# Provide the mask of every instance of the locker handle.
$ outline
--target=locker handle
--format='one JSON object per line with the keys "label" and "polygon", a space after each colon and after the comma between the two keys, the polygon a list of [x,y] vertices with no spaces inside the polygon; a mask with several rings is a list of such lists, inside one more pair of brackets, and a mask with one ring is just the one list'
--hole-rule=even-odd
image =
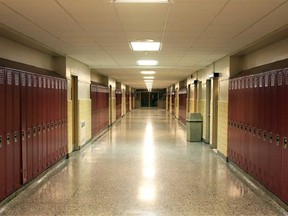
{"label": "locker handle", "polygon": [[36,136],[36,127],[33,127],[33,136]]}
{"label": "locker handle", "polygon": [[284,137],[283,142],[284,140],[283,147],[285,149],[287,149],[288,141],[287,137]]}
{"label": "locker handle", "polygon": [[265,130],[263,133],[263,140],[266,141],[267,137],[267,132]]}
{"label": "locker handle", "polygon": [[22,138],[23,142],[25,139],[25,131],[23,129],[21,133]]}
{"label": "locker handle", "polygon": [[8,133],[6,138],[7,140],[7,145],[10,145],[10,134]]}
{"label": "locker handle", "polygon": [[272,143],[273,141],[273,133],[271,131],[269,134],[269,142]]}
{"label": "locker handle", "polygon": [[252,131],[252,129],[249,125],[248,132],[251,133]]}
{"label": "locker handle", "polygon": [[0,134],[0,149],[2,146],[2,136]]}
{"label": "locker handle", "polygon": [[45,125],[42,126],[43,133],[44,133],[46,129]]}
{"label": "locker handle", "polygon": [[50,124],[48,122],[47,126],[47,130],[49,133],[50,129]]}
{"label": "locker handle", "polygon": [[243,129],[243,125],[241,123],[240,128],[242,131]]}
{"label": "locker handle", "polygon": [[38,134],[41,134],[41,126],[38,126]]}
{"label": "locker handle", "polygon": [[30,138],[30,129],[28,129],[27,132],[27,137]]}
{"label": "locker handle", "polygon": [[51,126],[51,130],[55,129],[54,128],[54,125],[52,121]]}
{"label": "locker handle", "polygon": [[253,128],[253,134],[255,137],[256,133],[256,128]]}
{"label": "locker handle", "polygon": [[276,145],[278,146],[280,143],[280,136],[278,135],[276,135]]}
{"label": "locker handle", "polygon": [[244,131],[247,132],[247,126],[244,126]]}
{"label": "locker handle", "polygon": [[261,130],[259,128],[258,133],[258,138],[260,141],[261,137]]}
{"label": "locker handle", "polygon": [[16,132],[14,132],[14,143],[17,143],[18,141],[18,133]]}
{"label": "locker handle", "polygon": [[58,125],[56,121],[55,123],[55,129],[57,129],[57,125]]}

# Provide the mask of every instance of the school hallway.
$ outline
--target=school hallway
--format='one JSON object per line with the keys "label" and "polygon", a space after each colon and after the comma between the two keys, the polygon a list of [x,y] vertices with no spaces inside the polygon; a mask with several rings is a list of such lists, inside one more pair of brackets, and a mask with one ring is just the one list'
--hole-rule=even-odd
{"label": "school hallway", "polygon": [[238,177],[239,173],[214,152],[206,143],[186,142],[186,128],[177,121],[170,113],[160,109],[137,109],[130,112],[111,127],[98,139],[77,152],[68,160],[63,160],[47,173],[36,180],[18,196],[0,210],[0,215],[146,215],[150,216],[163,215],[284,215],[288,212],[282,209],[262,191],[248,184]]}

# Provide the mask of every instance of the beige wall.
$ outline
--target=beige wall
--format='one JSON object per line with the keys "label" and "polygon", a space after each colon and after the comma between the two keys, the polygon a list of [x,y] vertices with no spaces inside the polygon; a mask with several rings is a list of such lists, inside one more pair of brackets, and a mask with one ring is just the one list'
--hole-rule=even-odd
{"label": "beige wall", "polygon": [[7,39],[2,37],[0,37],[0,48],[1,46],[0,58],[3,58],[17,62],[33,66],[49,70],[54,70],[54,60],[52,56],[20,44]]}
{"label": "beige wall", "polygon": [[[71,58],[66,57],[66,75],[68,82],[68,117],[72,122],[72,101],[69,103],[71,99],[71,76],[73,75],[78,77],[78,122],[76,126],[78,131],[78,143],[79,147],[80,147],[91,139],[91,109],[90,88],[91,76],[89,67],[82,63]],[[72,124],[68,124],[68,135],[72,136]],[[71,141],[68,144],[68,149],[72,150],[72,138],[68,136],[68,141]],[[69,112],[70,108],[71,111]]]}
{"label": "beige wall", "polygon": [[244,70],[255,67],[281,60],[286,59],[288,58],[288,39],[285,39],[261,49],[247,55],[243,57],[242,66],[242,70]]}

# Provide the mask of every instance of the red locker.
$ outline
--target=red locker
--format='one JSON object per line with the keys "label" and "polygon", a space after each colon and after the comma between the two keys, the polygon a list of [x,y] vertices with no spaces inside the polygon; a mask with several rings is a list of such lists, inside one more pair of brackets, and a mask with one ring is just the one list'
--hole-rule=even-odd
{"label": "red locker", "polygon": [[65,80],[64,85],[64,103],[65,107],[64,112],[64,133],[65,149],[65,155],[68,154],[68,112],[67,91],[68,91],[67,84],[67,80]]}
{"label": "red locker", "polygon": [[50,143],[49,143],[51,147],[51,163],[50,165],[54,164],[54,163],[56,160],[56,151],[55,134],[55,119],[56,115],[55,114],[56,106],[55,97],[56,99],[55,83],[55,79],[51,77],[51,83],[50,108],[51,114],[50,118],[51,122],[50,129]]}
{"label": "red locker", "polygon": [[254,75],[253,78],[253,121],[253,125],[252,132],[253,134],[251,150],[252,170],[252,176],[254,176],[257,180],[258,178],[258,141],[259,125],[259,121],[258,123],[259,117],[259,75]]}
{"label": "red locker", "polygon": [[13,123],[13,73],[11,69],[6,69],[6,104],[5,102],[6,108],[6,193],[7,195],[12,193],[14,189],[14,155],[13,136],[14,132]]}
{"label": "red locker", "polygon": [[[282,77],[281,72],[278,77],[278,74],[277,70],[271,72],[270,78],[271,82],[270,91],[270,102],[271,106],[270,113],[270,125],[269,140],[268,169],[269,176],[268,177],[268,188],[274,193],[279,196],[281,195],[281,189],[282,155],[282,148],[280,144],[280,135],[279,131],[281,130],[281,126],[278,121],[278,115],[281,115],[282,112],[278,113],[279,109],[282,109],[282,104],[279,104],[280,100],[278,100],[278,95],[277,88],[281,89],[283,87],[282,82]],[[278,84],[278,78],[279,80],[279,87]]]}
{"label": "red locker", "polygon": [[38,139],[38,135],[37,131],[38,127],[38,114],[39,110],[38,99],[38,80],[36,75],[34,73],[32,76],[32,95],[33,99],[32,108],[32,131],[33,149],[33,177],[35,177],[39,174],[38,161],[38,148],[39,150],[38,144],[39,146]]}
{"label": "red locker", "polygon": [[65,103],[64,96],[65,98],[64,93],[65,93],[64,90],[64,86],[65,84],[63,79],[61,79],[61,102],[60,100],[61,106],[61,113],[60,117],[61,121],[61,156],[62,158],[65,154],[65,148],[64,131],[64,120],[65,106],[64,101]]}
{"label": "red locker", "polygon": [[52,132],[51,125],[52,121],[51,120],[52,114],[52,110],[51,110],[53,106],[52,105],[52,100],[51,102],[52,95],[52,91],[51,87],[52,82],[50,77],[47,77],[46,82],[47,80],[47,93],[46,97],[47,109],[46,115],[47,123],[46,133],[47,139],[47,167],[49,167],[52,163]]}
{"label": "red locker", "polygon": [[27,157],[27,179],[29,180],[33,178],[33,137],[32,139],[33,133],[33,125],[32,127],[33,119],[33,110],[32,112],[33,104],[33,93],[32,80],[32,76],[31,74],[27,74],[27,87],[26,92],[27,90],[26,101],[27,108],[26,129],[26,137]]}
{"label": "red locker", "polygon": [[21,185],[21,138],[20,133],[21,121],[20,123],[21,115],[21,108],[20,102],[21,98],[20,91],[20,73],[17,71],[13,70],[12,79],[13,77],[13,84],[12,82],[13,88],[13,111],[12,109],[13,115],[13,139],[11,140],[12,144],[14,147],[14,153],[13,157],[14,161],[14,168],[13,166],[14,172],[13,176],[14,184],[14,190],[18,189]]}
{"label": "red locker", "polygon": [[0,105],[1,103],[0,110],[0,201],[5,198],[6,194],[6,138],[5,133],[6,111],[5,113],[6,107],[2,105],[6,103],[6,89],[5,82],[6,84],[5,70],[4,68],[0,68]]}
{"label": "red locker", "polygon": [[43,169],[46,169],[48,166],[48,160],[47,143],[47,106],[48,106],[47,101],[47,77],[45,76],[43,76],[42,81],[43,87],[42,91],[43,89],[42,98],[43,96],[42,102],[42,106],[41,104],[42,110],[42,137],[43,163]]}
{"label": "red locker", "polygon": [[21,91],[20,89],[21,97],[21,151],[22,163],[21,161],[22,167],[22,184],[24,184],[28,181],[27,166],[27,130],[26,132],[27,126],[27,81],[26,74],[25,72],[21,72],[20,75]]}
{"label": "red locker", "polygon": [[262,166],[262,177],[261,177],[263,185],[266,186],[268,185],[268,170],[269,172],[268,163],[269,145],[269,141],[270,121],[270,72],[265,72],[263,75],[263,84],[264,84],[263,88],[262,97],[263,97],[262,101],[262,105],[260,109],[263,113],[262,116],[263,120],[263,124],[262,129],[263,130],[262,134],[262,138],[260,155],[259,154],[260,158],[259,164],[261,168]]}
{"label": "red locker", "polygon": [[249,144],[248,151],[248,172],[251,176],[253,173],[253,154],[252,156],[253,148],[253,128],[254,124],[253,120],[254,116],[253,109],[254,111],[253,85],[253,76],[249,76],[248,80],[249,86],[247,94],[248,106],[248,113],[247,111],[248,118],[248,146]]}
{"label": "red locker", "polygon": [[243,113],[243,135],[242,143],[243,147],[243,160],[244,158],[243,165],[243,170],[247,172],[248,171],[249,155],[249,143],[248,141],[249,137],[249,133],[248,129],[249,121],[248,116],[249,118],[248,112],[249,114],[249,102],[248,98],[249,98],[248,94],[249,90],[249,81],[248,77],[243,77],[244,81],[243,98],[244,98],[243,103],[244,104]]}
{"label": "red locker", "polygon": [[265,148],[264,147],[265,145],[263,139],[264,141],[264,137],[265,117],[265,109],[264,107],[266,106],[265,102],[265,98],[264,79],[264,74],[260,74],[259,77],[259,107],[258,111],[259,113],[259,117],[258,140],[258,162],[257,160],[258,168],[258,175],[259,173],[258,179],[261,183],[265,184],[264,178],[265,166],[265,162],[267,159],[265,152]]}
{"label": "red locker", "polygon": [[281,99],[282,103],[281,109],[282,113],[281,124],[282,128],[283,140],[281,144],[282,148],[282,177],[281,182],[282,188],[282,192],[281,196],[284,202],[288,204],[288,119],[287,108],[288,104],[287,100],[288,94],[288,68],[287,68],[283,70],[284,80],[284,87],[283,94]]}
{"label": "red locker", "polygon": [[54,143],[55,148],[54,155],[54,162],[56,162],[59,158],[59,129],[58,125],[59,113],[59,96],[58,79],[56,78],[54,78],[55,83],[54,96],[54,102],[55,106],[54,113]]}
{"label": "red locker", "polygon": [[42,107],[43,101],[43,81],[42,76],[38,76],[38,98],[37,102],[38,114],[37,122],[38,144],[38,173],[42,172],[43,170],[43,135],[42,131],[43,119],[43,105]]}

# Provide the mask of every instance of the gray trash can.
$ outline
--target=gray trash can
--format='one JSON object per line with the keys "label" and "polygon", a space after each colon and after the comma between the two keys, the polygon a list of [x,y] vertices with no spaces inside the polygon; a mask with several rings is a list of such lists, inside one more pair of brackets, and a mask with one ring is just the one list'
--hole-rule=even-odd
{"label": "gray trash can", "polygon": [[187,134],[187,141],[194,142],[201,142],[202,140],[202,129],[203,119],[201,115],[201,113],[189,113],[187,120],[186,118]]}

